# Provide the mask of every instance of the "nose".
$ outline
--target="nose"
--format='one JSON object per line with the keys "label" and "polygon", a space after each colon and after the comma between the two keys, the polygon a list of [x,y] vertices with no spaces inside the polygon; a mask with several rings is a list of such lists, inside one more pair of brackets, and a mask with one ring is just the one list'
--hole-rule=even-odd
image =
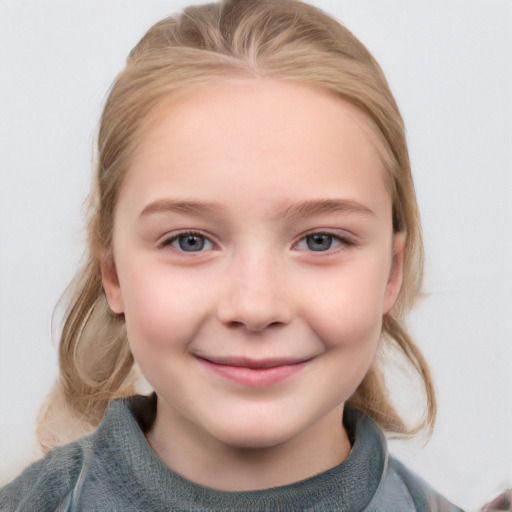
{"label": "nose", "polygon": [[239,327],[254,333],[261,332],[270,327],[284,326],[292,321],[293,309],[289,292],[286,288],[281,265],[276,258],[262,254],[245,254],[233,259],[230,263],[222,295],[219,301],[217,314],[220,321],[230,327]]}

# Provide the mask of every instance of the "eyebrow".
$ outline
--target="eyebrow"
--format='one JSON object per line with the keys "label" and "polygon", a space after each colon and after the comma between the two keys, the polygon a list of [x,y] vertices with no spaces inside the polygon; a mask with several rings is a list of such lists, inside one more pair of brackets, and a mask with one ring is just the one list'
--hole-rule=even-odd
{"label": "eyebrow", "polygon": [[[342,199],[320,199],[318,200],[309,200],[290,205],[279,211],[271,217],[286,221],[291,222],[318,215],[330,213],[354,213],[367,216],[376,216],[372,210],[360,203],[354,201]],[[208,216],[217,216],[226,214],[226,208],[222,204],[195,200],[159,199],[148,204],[142,211],[139,218],[161,213],[173,213]]]}
{"label": "eyebrow", "polygon": [[193,200],[161,199],[152,202],[143,209],[139,217],[142,218],[153,214],[166,213],[175,213],[197,215],[217,215],[225,213],[226,209],[222,204]]}
{"label": "eyebrow", "polygon": [[354,201],[342,199],[322,199],[318,200],[310,200],[291,205],[287,207],[277,215],[285,221],[295,221],[321,214],[334,213],[354,213],[366,216],[375,216],[375,214],[371,209],[360,203]]}

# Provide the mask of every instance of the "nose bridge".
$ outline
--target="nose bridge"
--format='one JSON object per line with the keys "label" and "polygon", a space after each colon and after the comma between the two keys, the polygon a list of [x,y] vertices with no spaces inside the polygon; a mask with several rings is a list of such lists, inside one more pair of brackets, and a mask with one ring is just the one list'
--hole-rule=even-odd
{"label": "nose bridge", "polygon": [[278,254],[264,247],[252,243],[249,247],[234,252],[226,273],[226,287],[219,303],[218,316],[225,324],[243,326],[250,331],[260,331],[272,325],[285,324],[291,320],[292,308],[286,293],[283,263]]}

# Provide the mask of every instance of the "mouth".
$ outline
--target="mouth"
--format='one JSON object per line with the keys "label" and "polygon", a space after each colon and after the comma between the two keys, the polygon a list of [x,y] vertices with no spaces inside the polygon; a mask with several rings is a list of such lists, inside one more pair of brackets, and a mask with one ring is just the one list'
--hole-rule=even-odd
{"label": "mouth", "polygon": [[299,359],[281,358],[256,360],[246,358],[230,357],[226,358],[204,357],[197,357],[200,363],[210,371],[224,379],[229,380],[243,386],[258,388],[271,386],[287,379],[293,375],[301,371],[312,359]]}

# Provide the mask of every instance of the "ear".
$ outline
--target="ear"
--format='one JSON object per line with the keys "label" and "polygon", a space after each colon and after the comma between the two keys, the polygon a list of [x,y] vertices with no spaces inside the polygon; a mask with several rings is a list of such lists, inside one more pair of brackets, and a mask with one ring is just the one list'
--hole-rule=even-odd
{"label": "ear", "polygon": [[102,258],[101,265],[101,272],[103,288],[110,310],[115,314],[119,315],[124,313],[124,304],[118,277],[117,271],[114,260],[112,256],[107,256]]}
{"label": "ear", "polygon": [[403,276],[404,252],[406,236],[405,233],[398,233],[393,236],[393,253],[392,264],[389,277],[386,286],[384,300],[384,313],[387,313],[393,306],[401,288]]}

